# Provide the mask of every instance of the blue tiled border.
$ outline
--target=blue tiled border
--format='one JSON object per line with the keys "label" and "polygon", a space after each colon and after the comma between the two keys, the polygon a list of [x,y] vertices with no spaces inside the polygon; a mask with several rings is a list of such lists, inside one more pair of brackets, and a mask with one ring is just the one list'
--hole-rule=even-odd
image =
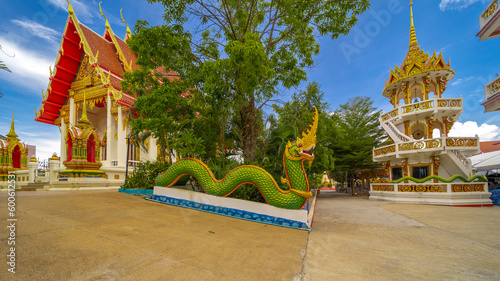
{"label": "blue tiled border", "polygon": [[119,188],[119,192],[129,194],[137,194],[152,195],[154,190],[152,189],[127,189]]}
{"label": "blue tiled border", "polygon": [[291,228],[310,231],[311,230],[306,223],[282,218],[235,209],[231,208],[215,206],[182,199],[180,199],[159,195],[153,194],[152,198],[148,200],[171,205],[188,208],[201,211],[222,215],[256,222]]}

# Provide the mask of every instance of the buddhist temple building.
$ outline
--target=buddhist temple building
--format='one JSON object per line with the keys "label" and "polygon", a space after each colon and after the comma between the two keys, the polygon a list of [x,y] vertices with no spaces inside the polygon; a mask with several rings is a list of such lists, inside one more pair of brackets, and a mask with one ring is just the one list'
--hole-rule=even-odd
{"label": "buddhist temple building", "polygon": [[141,148],[130,139],[131,128],[129,123],[130,109],[135,99],[133,94],[122,92],[120,83],[123,79],[123,74],[140,68],[135,64],[137,57],[129,48],[127,42],[132,35],[128,26],[123,39],[115,35],[105,15],[100,11],[105,20],[105,30],[102,36],[79,22],[75,12],[68,0],[68,16],[54,67],[51,71],[47,89],[43,96],[41,107],[36,112],[36,121],[57,126],[61,133],[61,142],[56,177],[50,180],[50,187],[72,188],[89,187],[118,187],[124,183],[127,164],[131,166],[140,161],[157,160],[157,148],[155,139],[146,140],[146,149]]}
{"label": "buddhist temple building", "polygon": [[388,98],[394,109],[382,115],[380,119],[381,125],[394,144],[373,148],[373,160],[382,164],[390,177],[374,180],[370,185],[370,199],[375,199],[409,203],[433,204],[461,206],[492,206],[485,177],[473,174],[471,162],[468,157],[480,151],[479,138],[448,137],[453,124],[463,111],[463,98],[445,98],[446,85],[455,75],[450,62],[446,63],[441,53],[429,55],[422,50],[418,44],[413,18],[412,4],[410,0],[410,13],[411,17],[409,49],[403,63],[392,70],[382,94]]}
{"label": "buddhist temple building", "polygon": [[[493,0],[479,17],[480,30],[477,35],[480,37],[480,41],[498,37],[500,37],[500,0]],[[491,112],[500,111],[500,77],[497,73],[497,77],[488,83],[484,87],[484,101],[482,104],[485,108],[485,112]]]}
{"label": "buddhist temple building", "polygon": [[28,146],[20,141],[15,131],[14,114],[12,116],[11,127],[9,132],[4,138],[0,139],[0,182],[3,182],[2,187],[6,184],[8,180],[9,172],[15,174],[16,171],[28,170],[27,166],[28,164]]}

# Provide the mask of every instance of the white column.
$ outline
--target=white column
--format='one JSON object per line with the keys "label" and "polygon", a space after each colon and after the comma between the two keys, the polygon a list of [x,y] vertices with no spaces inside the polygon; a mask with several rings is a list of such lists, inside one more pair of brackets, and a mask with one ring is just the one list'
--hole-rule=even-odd
{"label": "white column", "polygon": [[[58,181],[58,175],[57,168],[59,165],[59,160],[51,159],[49,161],[49,170],[50,168],[49,177],[49,181],[51,182]],[[59,158],[62,159],[62,158],[63,157]]]}
{"label": "white column", "polygon": [[118,119],[117,134],[118,138],[117,153],[118,166],[123,167],[125,167],[127,158],[127,147],[126,136],[126,132],[123,127],[123,116],[122,112],[121,105],[118,105]]}
{"label": "white column", "polygon": [[112,102],[110,97],[108,93],[107,98],[107,109],[106,118],[107,122],[106,125],[107,137],[106,135],[107,150],[106,161],[104,161],[103,166],[111,166],[111,161],[115,158],[113,158],[112,139],[114,135],[114,131],[112,127],[113,123],[113,117],[111,113]]}
{"label": "white column", "polygon": [[63,166],[63,162],[67,160],[66,151],[66,144],[65,139],[67,135],[67,127],[65,123],[64,118],[61,118],[61,123],[60,127],[61,131],[61,135],[60,156],[60,162],[59,166],[61,167]]}
{"label": "white column", "polygon": [[75,109],[75,105],[74,98],[70,98],[70,111],[69,124],[73,126],[75,126],[75,116],[76,114]]}
{"label": "white column", "polygon": [[36,174],[38,166],[38,161],[32,162],[31,163],[31,159],[28,159],[28,167],[29,172],[28,175],[28,182],[31,183],[35,182],[36,178]]}

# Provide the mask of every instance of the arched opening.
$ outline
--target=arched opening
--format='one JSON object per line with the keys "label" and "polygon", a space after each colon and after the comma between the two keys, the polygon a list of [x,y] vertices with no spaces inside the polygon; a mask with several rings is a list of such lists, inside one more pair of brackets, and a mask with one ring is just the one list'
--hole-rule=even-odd
{"label": "arched opening", "polygon": [[429,98],[438,98],[438,95],[435,93],[437,92],[436,87],[435,85],[431,83],[429,86]]}
{"label": "arched opening", "polygon": [[433,133],[432,137],[435,138],[439,138],[441,137],[441,133],[440,129],[436,128],[433,129]]}
{"label": "arched opening", "polygon": [[68,134],[67,149],[67,161],[71,161],[72,159],[72,139],[70,134]]}
{"label": "arched opening", "polygon": [[87,162],[95,162],[95,144],[94,135],[90,135],[90,136],[87,141]]}
{"label": "arched opening", "polygon": [[422,139],[427,137],[426,134],[426,127],[423,123],[417,122],[412,126],[411,131],[412,137],[416,140]]}
{"label": "arched opening", "polygon": [[21,150],[19,147],[19,145],[16,145],[13,150],[12,153],[12,167],[15,168],[21,168]]}
{"label": "arched opening", "polygon": [[435,122],[433,126],[433,138],[439,138],[441,137],[443,133],[443,129],[442,124],[441,124],[437,122]]}
{"label": "arched opening", "polygon": [[424,100],[424,95],[421,86],[417,84],[412,87],[411,90],[410,102],[412,103],[419,102]]}

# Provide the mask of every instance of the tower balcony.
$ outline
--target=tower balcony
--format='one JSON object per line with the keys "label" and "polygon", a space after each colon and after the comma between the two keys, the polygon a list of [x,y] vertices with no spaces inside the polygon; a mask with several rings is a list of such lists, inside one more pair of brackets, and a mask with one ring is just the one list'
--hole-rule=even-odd
{"label": "tower balcony", "polygon": [[480,41],[498,37],[500,36],[500,0],[493,0],[482,13],[479,18],[480,31],[475,35],[480,37]]}
{"label": "tower balcony", "polygon": [[487,112],[500,111],[500,76],[498,76],[492,81],[484,86],[484,93],[485,101],[481,104],[486,107],[485,108],[485,112]]}
{"label": "tower balcony", "polygon": [[430,139],[415,140],[404,142],[399,142],[395,144],[379,147],[373,149],[373,158],[374,162],[382,162],[400,158],[407,158],[411,155],[420,154],[434,154],[443,151],[459,151],[465,154],[471,155],[480,152],[479,137],[445,137]]}
{"label": "tower balcony", "polygon": [[407,120],[414,119],[416,116],[425,118],[426,117],[433,115],[450,116],[460,114],[463,112],[463,98],[462,97],[458,98],[435,98],[428,100],[413,103],[406,105],[399,105],[393,110],[381,115],[381,122],[395,121],[399,119],[403,120]]}

